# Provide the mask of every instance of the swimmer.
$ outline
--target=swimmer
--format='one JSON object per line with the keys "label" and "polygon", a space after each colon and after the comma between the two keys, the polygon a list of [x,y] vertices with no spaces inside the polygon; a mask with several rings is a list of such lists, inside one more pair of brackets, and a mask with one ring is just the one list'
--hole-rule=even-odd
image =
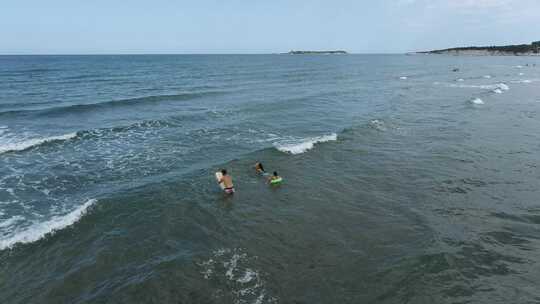
{"label": "swimmer", "polygon": [[264,174],[265,172],[264,168],[262,164],[263,163],[257,162],[254,167],[255,167],[255,169],[256,173],[260,174]]}
{"label": "swimmer", "polygon": [[223,184],[223,189],[225,193],[229,194],[233,194],[235,191],[233,183],[232,178],[231,176],[227,174],[227,170],[226,169],[222,169],[221,171],[222,175],[221,179],[218,182],[218,184]]}
{"label": "swimmer", "polygon": [[278,175],[277,171],[274,171],[272,175],[268,178],[268,182],[271,184],[277,184],[281,182],[282,180],[282,178]]}

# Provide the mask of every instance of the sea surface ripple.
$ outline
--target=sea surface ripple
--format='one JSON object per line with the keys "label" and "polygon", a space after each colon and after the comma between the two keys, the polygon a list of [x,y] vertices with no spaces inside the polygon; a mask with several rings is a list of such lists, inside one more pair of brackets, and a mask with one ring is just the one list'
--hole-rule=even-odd
{"label": "sea surface ripple", "polygon": [[[456,303],[540,303],[540,115],[540,58],[377,55],[141,55],[137,56],[0,56],[0,303]],[[223,196],[213,177],[219,168],[227,168],[234,178],[237,192],[232,196]],[[270,171],[278,171],[285,181],[279,187],[270,187],[251,167],[258,160]]]}

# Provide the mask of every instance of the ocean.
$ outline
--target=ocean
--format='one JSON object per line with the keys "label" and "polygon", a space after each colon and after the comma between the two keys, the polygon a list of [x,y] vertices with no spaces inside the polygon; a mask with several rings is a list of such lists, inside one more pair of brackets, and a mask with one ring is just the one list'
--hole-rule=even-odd
{"label": "ocean", "polygon": [[[0,56],[0,303],[429,303],[540,303],[540,57],[480,57],[427,55],[104,55],[100,56]],[[214,179],[214,172],[225,167],[234,179],[236,194],[224,196]],[[280,186],[271,186],[252,169],[259,160],[269,172],[277,171],[284,181]]]}

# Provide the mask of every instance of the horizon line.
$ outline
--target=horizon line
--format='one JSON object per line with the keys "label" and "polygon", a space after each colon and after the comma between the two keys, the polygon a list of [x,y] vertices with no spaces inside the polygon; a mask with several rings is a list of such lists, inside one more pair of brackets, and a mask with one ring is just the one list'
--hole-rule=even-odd
{"label": "horizon line", "polygon": [[[287,52],[254,53],[206,53],[202,52],[200,53],[0,53],[0,56],[114,56],[153,55],[292,55]],[[341,55],[394,55],[416,53],[419,51],[409,51],[407,52],[349,52]],[[325,55],[323,54],[305,54],[308,55]]]}

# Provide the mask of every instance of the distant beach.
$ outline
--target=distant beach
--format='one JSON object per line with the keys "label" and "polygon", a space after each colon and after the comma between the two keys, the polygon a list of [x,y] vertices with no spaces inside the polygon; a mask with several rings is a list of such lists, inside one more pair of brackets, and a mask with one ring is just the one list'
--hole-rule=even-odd
{"label": "distant beach", "polygon": [[490,46],[478,47],[474,46],[470,47],[461,47],[429,51],[425,52],[420,52],[418,53],[431,54],[463,55],[476,56],[540,56],[540,41],[529,44],[514,45],[496,46]]}

